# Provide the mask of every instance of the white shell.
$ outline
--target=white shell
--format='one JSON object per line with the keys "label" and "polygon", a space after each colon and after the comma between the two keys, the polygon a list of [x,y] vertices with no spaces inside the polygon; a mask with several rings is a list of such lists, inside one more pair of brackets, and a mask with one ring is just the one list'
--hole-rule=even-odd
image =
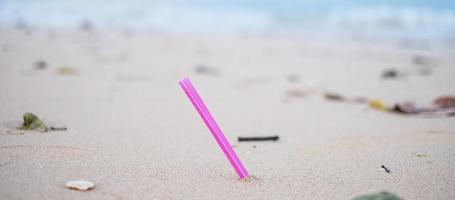
{"label": "white shell", "polygon": [[67,182],[66,186],[71,189],[81,190],[82,191],[86,191],[92,189],[95,185],[95,184],[89,181],[81,180],[74,180]]}

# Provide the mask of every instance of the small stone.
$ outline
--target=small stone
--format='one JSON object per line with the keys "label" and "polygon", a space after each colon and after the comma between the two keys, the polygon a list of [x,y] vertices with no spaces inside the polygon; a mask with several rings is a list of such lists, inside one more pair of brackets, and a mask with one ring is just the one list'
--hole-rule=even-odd
{"label": "small stone", "polygon": [[427,155],[425,153],[419,152],[415,154],[417,157],[426,157]]}
{"label": "small stone", "polygon": [[257,148],[257,146],[255,145],[252,146],[253,148]]}
{"label": "small stone", "polygon": [[46,61],[42,60],[38,60],[40,61],[37,61],[34,63],[35,69],[45,69],[47,68],[47,64]]}
{"label": "small stone", "polygon": [[393,69],[387,69],[389,70],[385,70],[382,74],[382,78],[385,79],[390,79],[397,78],[399,74],[397,70]]}
{"label": "small stone", "polygon": [[86,191],[91,189],[94,188],[95,184],[89,181],[81,180],[74,180],[67,182],[66,186],[70,189],[78,190],[82,191]]}
{"label": "small stone", "polygon": [[251,154],[251,151],[246,151],[245,154]]}

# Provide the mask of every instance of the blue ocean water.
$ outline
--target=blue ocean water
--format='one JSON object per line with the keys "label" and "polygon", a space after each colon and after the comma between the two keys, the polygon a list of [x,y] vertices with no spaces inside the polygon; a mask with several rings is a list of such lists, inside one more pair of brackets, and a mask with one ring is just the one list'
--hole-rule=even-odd
{"label": "blue ocean water", "polygon": [[375,0],[237,0],[122,0],[83,0],[73,1],[51,0],[0,0],[0,26],[10,26],[20,21],[32,26],[45,27],[72,27],[77,26],[83,21],[89,21],[101,28],[115,28],[148,29],[177,32],[209,32],[266,34],[295,33],[303,32],[324,35],[346,35],[358,37],[371,37],[451,40],[455,39],[455,0],[385,0],[381,1]]}

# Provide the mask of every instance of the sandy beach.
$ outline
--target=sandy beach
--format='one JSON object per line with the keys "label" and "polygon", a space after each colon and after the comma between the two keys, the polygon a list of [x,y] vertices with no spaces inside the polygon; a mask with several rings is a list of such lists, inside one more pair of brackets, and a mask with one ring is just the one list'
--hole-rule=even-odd
{"label": "sandy beach", "polygon": [[[0,199],[351,199],[359,195],[382,191],[392,192],[404,199],[455,199],[455,117],[431,118],[398,114],[376,110],[366,104],[334,101],[324,98],[324,93],[329,92],[355,97],[379,99],[389,106],[397,102],[411,101],[421,105],[429,105],[436,97],[455,94],[455,67],[454,46],[449,44],[417,44],[364,40],[326,40],[308,37],[287,37],[154,32],[150,31],[112,31],[68,29],[26,29],[1,28],[0,36]],[[248,181],[239,181],[234,171],[204,124],[178,84],[179,80],[188,76],[198,90],[249,172],[256,177]],[[68,127],[66,131],[35,132],[18,130],[25,112],[35,113],[48,125]],[[70,190],[64,186],[69,180],[90,180],[97,185],[89,191]],[[280,135],[277,142],[237,142],[237,136]],[[398,70],[400,77],[385,79],[380,75],[388,69]],[[377,170],[386,165],[390,173]]]}

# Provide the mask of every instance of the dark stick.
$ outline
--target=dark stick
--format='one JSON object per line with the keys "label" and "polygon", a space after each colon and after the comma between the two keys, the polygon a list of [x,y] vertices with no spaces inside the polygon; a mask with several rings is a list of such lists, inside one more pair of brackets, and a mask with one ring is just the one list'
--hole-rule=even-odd
{"label": "dark stick", "polygon": [[240,142],[245,141],[277,141],[279,138],[279,136],[266,136],[262,137],[238,137],[238,141]]}
{"label": "dark stick", "polygon": [[65,127],[58,127],[52,126],[51,125],[50,130],[55,131],[65,131],[68,129]]}
{"label": "dark stick", "polygon": [[386,171],[384,172],[390,173],[390,170],[383,165],[381,167]]}

